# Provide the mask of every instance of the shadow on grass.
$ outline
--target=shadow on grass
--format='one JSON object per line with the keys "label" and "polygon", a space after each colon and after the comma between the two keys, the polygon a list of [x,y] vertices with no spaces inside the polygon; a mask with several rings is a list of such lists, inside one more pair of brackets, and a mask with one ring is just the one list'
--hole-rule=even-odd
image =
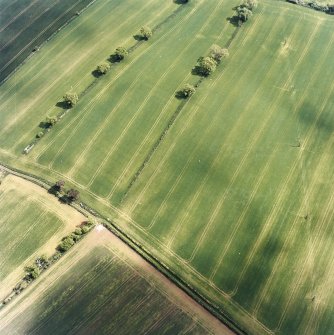
{"label": "shadow on grass", "polygon": [[135,34],[137,35],[133,35],[133,38],[137,41],[141,41],[148,40],[141,35],[139,34]]}
{"label": "shadow on grass", "polygon": [[58,101],[60,102],[57,102],[55,106],[63,109],[70,109],[71,107],[67,102],[63,101]]}
{"label": "shadow on grass", "polygon": [[235,27],[240,27],[242,23],[239,18],[239,17],[235,15],[236,16],[229,17],[225,20],[227,21]]}
{"label": "shadow on grass", "polygon": [[104,75],[102,74],[97,70],[96,69],[92,71],[91,73],[95,78],[99,78]]}

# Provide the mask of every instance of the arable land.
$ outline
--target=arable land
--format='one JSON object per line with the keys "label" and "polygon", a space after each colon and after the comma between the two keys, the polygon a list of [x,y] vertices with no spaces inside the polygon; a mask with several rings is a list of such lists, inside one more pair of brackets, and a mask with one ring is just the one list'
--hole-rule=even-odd
{"label": "arable land", "polygon": [[[213,1],[193,0],[182,6],[176,1],[136,1],[98,0],[81,15],[70,23],[0,87],[0,162],[54,182],[60,179],[80,191],[80,200],[99,212],[134,239],[212,305],[217,313],[237,326],[241,334],[316,335],[330,334],[334,326],[334,251],[333,247],[334,185],[333,155],[334,141],[334,76],[334,16],[281,1],[261,0],[252,17],[239,27],[235,22],[233,8],[241,3],[236,0]],[[229,49],[229,55],[208,78],[199,77],[192,70],[200,56],[207,55],[213,43]],[[45,117],[61,114],[61,118],[24,156],[23,151],[43,128]],[[186,82],[196,86],[196,91],[190,99],[181,100],[174,95]],[[79,95],[79,102],[71,109],[64,108],[62,95],[72,90]],[[119,45],[131,50],[122,62],[112,62],[109,57]],[[138,41],[137,33],[143,25],[153,28],[153,36],[147,41]],[[96,65],[107,60],[112,67],[105,76],[96,76]]]}
{"label": "arable land", "polygon": [[184,293],[169,283],[153,268],[102,226],[98,226],[83,241],[53,266],[45,276],[40,277],[37,282],[18,297],[7,309],[0,312],[1,321],[0,328],[0,334],[93,334],[151,334],[172,335],[179,334],[196,335],[217,334],[228,335],[233,334],[206,311],[194,305]]}

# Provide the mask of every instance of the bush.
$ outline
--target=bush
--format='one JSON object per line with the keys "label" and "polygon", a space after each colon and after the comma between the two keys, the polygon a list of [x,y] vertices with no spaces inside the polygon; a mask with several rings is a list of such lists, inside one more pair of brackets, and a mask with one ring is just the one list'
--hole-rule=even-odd
{"label": "bush", "polygon": [[126,55],[127,56],[128,55],[128,51],[123,47],[119,47],[117,48],[116,48],[115,52],[113,56],[114,56],[115,60],[120,61],[124,59]]}
{"label": "bush", "polygon": [[79,99],[77,94],[75,93],[66,93],[63,97],[65,102],[69,107],[73,107],[78,101]]}
{"label": "bush", "polygon": [[106,62],[102,63],[97,66],[97,72],[102,75],[107,73],[108,72],[110,68],[110,64]]}
{"label": "bush", "polygon": [[48,128],[52,127],[53,126],[57,123],[58,119],[56,116],[51,116],[53,117],[47,116],[46,120],[45,122]]}
{"label": "bush", "polygon": [[149,27],[145,26],[140,29],[140,35],[142,39],[147,40],[153,35],[153,33],[151,29]]}
{"label": "bush", "polygon": [[74,234],[78,235],[82,235],[82,232],[80,228],[76,228],[74,232]]}
{"label": "bush", "polygon": [[222,58],[227,58],[229,55],[228,49],[222,48],[219,45],[215,44],[211,46],[209,56],[217,62],[217,63],[221,61]]}
{"label": "bush", "polygon": [[85,225],[81,227],[82,234],[85,234],[89,232],[90,230],[91,229],[87,226]]}
{"label": "bush", "polygon": [[31,265],[33,266],[29,266],[25,267],[25,270],[26,274],[25,278],[29,280],[33,280],[37,278],[39,276],[41,271],[39,267],[35,264]]}
{"label": "bush", "polygon": [[180,97],[187,99],[188,98],[194,94],[195,92],[196,91],[194,86],[189,84],[186,84],[178,93],[177,95]]}
{"label": "bush", "polygon": [[61,243],[58,246],[58,250],[62,252],[65,252],[71,248],[75,243],[72,237],[70,236],[68,236],[63,238]]}
{"label": "bush", "polygon": [[215,71],[217,65],[216,61],[212,58],[208,56],[206,57],[201,57],[198,62],[197,69],[198,74],[199,74],[203,76],[208,76],[213,72]]}

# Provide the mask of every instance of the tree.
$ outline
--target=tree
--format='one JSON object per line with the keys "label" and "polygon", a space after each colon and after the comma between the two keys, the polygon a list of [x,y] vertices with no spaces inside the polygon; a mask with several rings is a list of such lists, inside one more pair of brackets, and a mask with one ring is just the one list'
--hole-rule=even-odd
{"label": "tree", "polygon": [[178,92],[180,96],[186,99],[193,95],[195,92],[196,91],[194,86],[189,84],[185,84],[185,86]]}
{"label": "tree", "polygon": [[53,126],[57,123],[58,120],[56,116],[50,117],[51,116],[47,116],[46,121],[47,127],[49,128]]}
{"label": "tree", "polygon": [[249,19],[252,15],[253,14],[251,10],[246,7],[242,6],[239,6],[237,9],[237,14],[240,21],[245,22]]}
{"label": "tree", "polygon": [[28,279],[32,279],[32,280],[36,279],[39,275],[41,271],[39,267],[35,264],[31,265],[33,266],[29,266],[25,267],[26,277]]}
{"label": "tree", "polygon": [[77,94],[75,93],[66,93],[63,97],[65,102],[69,107],[73,107],[78,101],[79,99]]}
{"label": "tree", "polygon": [[208,56],[206,57],[202,57],[199,59],[197,69],[198,73],[204,76],[208,76],[209,75],[213,72],[215,71],[217,65],[214,59]]}
{"label": "tree", "polygon": [[114,55],[113,55],[117,61],[121,61],[122,60],[128,55],[128,51],[123,47],[120,47],[116,48]]}
{"label": "tree", "polygon": [[140,30],[140,35],[144,40],[148,40],[153,34],[152,30],[148,27],[147,26],[143,26]]}
{"label": "tree", "polygon": [[69,189],[67,192],[67,197],[70,202],[75,201],[79,199],[79,191],[74,189]]}
{"label": "tree", "polygon": [[107,73],[108,72],[110,68],[110,64],[106,62],[104,62],[100,64],[97,67],[97,69],[98,73],[102,75]]}
{"label": "tree", "polygon": [[65,185],[65,181],[61,180],[59,180],[55,183],[54,188],[55,188],[57,192],[59,192],[63,191],[64,185]]}
{"label": "tree", "polygon": [[257,7],[258,3],[258,1],[256,0],[244,0],[243,4],[242,6],[247,8],[247,9],[251,10],[251,11]]}
{"label": "tree", "polygon": [[58,250],[62,252],[65,252],[71,248],[75,243],[73,239],[69,236],[67,236],[63,238],[61,243],[58,246]]}
{"label": "tree", "polygon": [[210,54],[209,54],[211,58],[215,60],[217,63],[221,61],[222,58],[227,58],[229,55],[228,49],[222,48],[218,45],[217,44],[213,44],[210,49]]}

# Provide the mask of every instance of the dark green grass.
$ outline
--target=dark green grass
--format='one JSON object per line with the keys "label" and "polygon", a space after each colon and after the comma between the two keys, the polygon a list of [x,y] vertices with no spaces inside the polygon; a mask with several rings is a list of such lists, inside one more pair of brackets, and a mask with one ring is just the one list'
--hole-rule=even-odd
{"label": "dark green grass", "polygon": [[147,281],[123,261],[104,247],[95,247],[91,252],[64,273],[35,301],[21,314],[2,330],[2,334],[10,334],[14,328],[18,333],[41,334],[108,334],[181,334],[193,326],[199,330],[202,335],[209,333],[175,305]]}

